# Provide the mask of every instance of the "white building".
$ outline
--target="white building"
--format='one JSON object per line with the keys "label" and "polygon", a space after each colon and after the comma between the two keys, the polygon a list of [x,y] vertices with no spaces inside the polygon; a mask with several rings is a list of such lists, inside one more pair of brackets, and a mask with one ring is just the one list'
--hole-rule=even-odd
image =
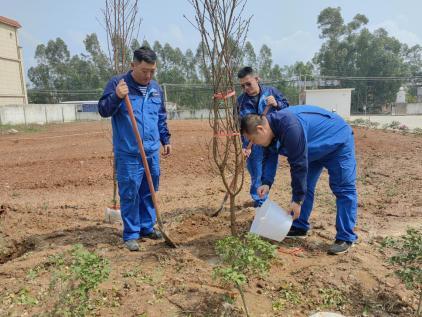
{"label": "white building", "polygon": [[305,103],[308,105],[312,105],[319,106],[323,108],[337,113],[344,118],[349,118],[351,114],[351,94],[354,88],[345,88],[341,89],[323,89],[305,90]]}
{"label": "white building", "polygon": [[1,16],[0,17],[0,105],[15,104],[26,104],[28,103],[24,77],[24,73],[22,49],[19,45],[18,36],[18,30],[21,26],[17,21]]}

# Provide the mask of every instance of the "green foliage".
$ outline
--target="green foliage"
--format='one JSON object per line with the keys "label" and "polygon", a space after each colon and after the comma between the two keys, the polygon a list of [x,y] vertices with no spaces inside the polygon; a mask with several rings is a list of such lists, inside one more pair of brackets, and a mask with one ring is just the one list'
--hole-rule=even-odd
{"label": "green foliage", "polygon": [[[278,88],[288,99],[291,104],[298,104],[299,87],[291,78],[310,81],[315,79],[315,75],[340,77],[391,77],[422,76],[422,46],[418,45],[410,47],[391,36],[383,29],[371,31],[367,28],[368,18],[361,14],[357,14],[346,24],[339,8],[328,7],[319,14],[317,22],[321,32],[320,37],[325,40],[320,49],[311,62],[299,61],[292,65],[281,67],[273,62],[272,52],[270,47],[264,43],[258,50],[248,41],[242,49],[231,41],[233,57],[237,61],[236,68],[247,65],[253,67],[258,73],[263,82],[268,82]],[[28,76],[32,84],[28,92],[30,103],[53,103],[72,100],[95,100],[100,97],[106,83],[115,72],[113,63],[101,48],[96,33],[86,35],[84,42],[86,53],[71,56],[66,43],[60,38],[38,45],[35,55],[37,65],[29,69]],[[204,60],[201,55],[203,45],[201,41],[196,49],[183,51],[166,43],[155,41],[152,46],[145,40],[142,45],[151,47],[158,55],[156,79],[162,84],[167,84],[167,100],[176,103],[180,109],[203,109],[209,107],[212,97],[209,61]],[[370,112],[379,112],[384,105],[394,101],[399,87],[405,84],[398,80],[360,80],[343,78],[340,82],[340,87],[355,88],[352,97],[352,112],[363,112],[363,105]],[[131,59],[132,51],[140,46],[138,40],[134,39],[129,47],[125,49],[126,59]],[[416,85],[407,90],[410,100],[416,99]]]}
{"label": "green foliage", "polygon": [[372,128],[376,128],[381,124],[378,122],[374,122],[369,120],[371,119],[367,119],[357,118],[357,119],[350,121],[351,126],[352,125],[365,127]]}
{"label": "green foliage", "polygon": [[[56,103],[61,101],[78,100],[94,100],[99,99],[106,84],[114,73],[113,66],[110,60],[101,48],[96,33],[86,35],[84,42],[86,53],[71,56],[66,44],[60,37],[45,44],[38,45],[35,56],[37,65],[29,69],[28,76],[32,84],[28,92],[30,103]],[[168,43],[162,44],[156,40],[152,46],[145,40],[142,45],[151,47],[158,55],[156,79],[162,84],[166,84],[167,100],[176,103],[180,109],[200,109],[209,108],[213,92],[210,86],[210,69],[208,63],[201,56],[201,42],[195,52],[188,48],[185,52],[173,47]],[[251,43],[247,42],[243,51],[233,42],[233,53],[238,63],[237,68],[247,65],[253,66],[263,80],[282,81],[285,70],[278,65],[273,66],[271,49],[267,45],[263,45],[257,55]],[[297,87],[285,82],[282,85],[283,93],[294,101],[297,97]],[[126,50],[127,59],[131,58],[132,51],[141,45],[135,38]],[[299,63],[297,67],[311,67],[309,63],[303,66]],[[291,89],[291,93],[284,91]]]}
{"label": "green foliage", "polygon": [[287,284],[281,287],[278,298],[272,303],[272,307],[274,311],[280,311],[284,310],[287,306],[295,306],[301,303],[302,301],[302,297],[301,295],[290,282]]}
{"label": "green foliage", "polygon": [[84,316],[93,308],[90,304],[90,293],[96,289],[100,283],[104,281],[108,278],[110,271],[109,264],[107,260],[87,250],[81,245],[75,245],[68,255],[59,255],[51,258],[49,262],[57,268],[53,275],[50,285],[50,291],[52,295],[58,294],[59,299],[49,316]]}
{"label": "green foliage", "polygon": [[273,62],[272,58],[272,54],[271,49],[265,44],[261,47],[258,60],[259,74],[264,80],[266,79],[270,79],[271,77],[272,62]]}
{"label": "green foliage", "polygon": [[385,237],[380,243],[381,249],[394,247],[396,244],[396,240],[394,238],[390,237]]}
{"label": "green foliage", "polygon": [[231,284],[236,286],[237,287],[247,282],[247,278],[245,274],[238,271],[230,267],[222,268],[224,267],[218,267],[213,269],[213,276],[215,279],[218,278],[225,284],[229,285]]}
{"label": "green foliage", "polygon": [[122,273],[122,277],[127,278],[134,278],[138,277],[141,271],[141,270],[137,268],[133,270],[129,270]]}
{"label": "green foliage", "polygon": [[270,261],[274,258],[275,246],[263,240],[258,235],[247,233],[242,240],[241,238],[231,236],[216,242],[216,251],[222,262],[224,265],[228,266],[229,270],[221,270],[221,267],[216,267],[215,272],[225,272],[228,274],[233,274],[234,281],[245,281],[247,280],[240,277],[242,274],[246,276],[253,275],[264,275],[268,270],[270,265]]}
{"label": "green foliage", "polygon": [[301,61],[299,61],[294,64],[290,66],[285,66],[283,70],[287,78],[288,77],[293,77],[297,76],[301,80],[305,80],[305,77],[307,81],[314,80],[315,66],[310,62],[305,63]]}
{"label": "green foliage", "polygon": [[[386,77],[415,75],[422,71],[422,50],[417,46],[410,48],[390,35],[382,28],[371,32],[365,26],[369,20],[363,15],[358,13],[348,25],[344,23],[340,8],[329,8],[322,10],[318,18],[318,25],[321,31],[321,36],[325,41],[313,60],[319,67],[321,75],[328,76],[371,77]],[[351,87],[355,88],[352,98],[352,112],[362,112],[365,105],[370,112],[380,111],[382,106],[395,100],[396,93],[402,84],[400,81],[373,81],[346,79],[341,81],[341,87]]]}
{"label": "green foliage", "polygon": [[405,284],[407,288],[411,289],[420,288],[422,285],[422,231],[415,229],[408,229],[406,234],[399,239],[391,243],[390,244],[399,252],[390,258],[390,263],[400,266],[400,268],[396,270],[396,274],[400,277]]}
{"label": "green foliage", "polygon": [[38,267],[33,267],[35,268],[32,268],[28,271],[27,276],[28,279],[32,280],[38,277],[39,272]]}
{"label": "green foliage", "polygon": [[346,299],[342,292],[336,289],[332,288],[322,288],[318,291],[321,297],[322,305],[320,305],[324,308],[339,308],[344,305],[346,304]]}
{"label": "green foliage", "polygon": [[249,277],[256,275],[262,276],[267,273],[270,266],[270,262],[274,257],[276,247],[265,241],[255,234],[248,233],[242,238],[231,236],[216,242],[216,251],[221,260],[222,264],[213,269],[213,277],[223,282],[223,284],[235,286],[239,291],[241,295],[246,314],[249,316],[242,286],[247,282]]}
{"label": "green foliage", "polygon": [[393,121],[389,124],[389,128],[394,129],[398,129],[400,125],[400,122],[398,121]]}
{"label": "green foliage", "polygon": [[414,128],[413,131],[414,134],[418,135],[422,135],[422,128]]}
{"label": "green foliage", "polygon": [[387,130],[389,127],[389,123],[385,123],[382,125],[382,129],[384,130]]}
{"label": "green foliage", "polygon": [[46,125],[29,124],[31,125],[16,125],[4,124],[0,124],[0,135],[3,134],[7,134],[9,130],[13,129],[18,131],[18,133],[30,133],[42,131],[46,129]]}
{"label": "green foliage", "polygon": [[251,67],[255,70],[258,70],[257,56],[254,49],[253,44],[252,46],[251,42],[247,41],[245,44],[244,51],[244,64]]}
{"label": "green foliage", "polygon": [[272,307],[273,311],[277,312],[282,311],[285,309],[285,301],[282,299],[278,299],[272,302]]}
{"label": "green foliage", "polygon": [[22,288],[18,293],[16,297],[15,298],[15,302],[22,305],[35,306],[39,303],[37,299],[31,295],[28,289],[26,288]]}
{"label": "green foliage", "polygon": [[351,120],[351,124],[356,125],[361,125],[365,124],[366,120],[361,118],[358,118],[356,119],[352,121]]}
{"label": "green foliage", "polygon": [[389,123],[385,123],[382,125],[382,129],[387,130],[385,129],[400,130],[408,130],[408,127],[404,125],[403,125],[398,121],[393,121]]}
{"label": "green foliage", "polygon": [[72,279],[79,281],[78,291],[82,294],[88,294],[89,291],[97,287],[99,283],[100,283],[108,278],[110,272],[109,265],[107,260],[100,257],[94,253],[88,251],[81,245],[75,245],[71,253],[73,258],[72,264],[70,270],[72,273]]}
{"label": "green foliage", "polygon": [[92,33],[87,35],[84,41],[85,48],[88,54],[84,54],[71,56],[66,43],[60,38],[48,41],[47,45],[41,44],[37,46],[35,56],[38,65],[30,68],[28,71],[28,76],[33,85],[33,89],[28,89],[28,98],[31,103],[56,103],[61,101],[74,100],[90,100],[99,98],[105,85],[112,75],[112,68],[107,57],[101,49],[96,33]]}
{"label": "green foliage", "polygon": [[393,248],[396,252],[396,254],[389,258],[389,262],[397,267],[395,272],[397,275],[403,282],[407,288],[419,293],[419,303],[417,311],[417,316],[420,316],[422,312],[422,230],[419,229],[409,228],[406,233],[398,239],[396,239],[389,237],[385,238],[381,243],[382,248],[387,247]]}

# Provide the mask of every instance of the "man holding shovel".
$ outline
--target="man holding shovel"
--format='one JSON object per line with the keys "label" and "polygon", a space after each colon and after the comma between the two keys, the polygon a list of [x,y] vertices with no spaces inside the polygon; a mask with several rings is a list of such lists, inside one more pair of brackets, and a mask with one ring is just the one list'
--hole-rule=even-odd
{"label": "man holding shovel", "polygon": [[124,98],[128,96],[133,108],[135,118],[143,143],[155,190],[158,190],[160,172],[159,157],[160,142],[164,148],[164,155],[171,155],[170,135],[167,125],[167,117],[162,90],[156,81],[151,80],[156,70],[156,63],[157,57],[154,51],[147,47],[142,47],[135,50],[130,72],[125,74],[113,77],[108,83],[98,105],[100,115],[104,117],[112,117],[113,141],[113,148],[115,157],[121,209],[121,213],[123,221],[123,239],[127,248],[131,251],[139,251],[139,246],[137,240],[141,238],[162,239],[161,233],[155,229],[156,215],[144,168],[138,148],[138,144],[134,134]]}
{"label": "man holding shovel", "polygon": [[[239,117],[242,118],[249,114],[256,114],[260,115],[264,114],[266,107],[268,114],[285,108],[289,106],[287,100],[276,88],[262,85],[259,82],[259,78],[251,67],[244,67],[238,72],[238,76],[243,93],[238,98],[238,109]],[[259,197],[257,193],[257,189],[261,184],[261,180],[263,153],[263,148],[258,145],[249,146],[249,140],[243,136],[242,139],[243,152],[247,159],[247,168],[251,176],[251,182],[250,193],[255,207],[261,206],[268,196]]]}
{"label": "man holding shovel", "polygon": [[252,143],[267,147],[279,141],[277,153],[268,152],[264,159],[263,165],[262,184],[257,191],[260,197],[267,195],[274,180],[277,168],[277,158],[278,154],[286,156],[290,165],[292,193],[290,210],[293,214],[294,222],[287,236],[291,238],[305,238],[310,227],[308,220],[312,210],[316,184],[324,167],[328,170],[330,187],[336,198],[337,213],[336,218],[336,227],[337,233],[335,242],[328,250],[328,254],[340,254],[348,251],[353,244],[358,238],[354,231],[357,215],[356,164],[353,131],[349,125],[338,115],[315,106],[304,105],[291,107],[272,113],[267,116],[249,115],[243,118],[241,122],[241,131]]}

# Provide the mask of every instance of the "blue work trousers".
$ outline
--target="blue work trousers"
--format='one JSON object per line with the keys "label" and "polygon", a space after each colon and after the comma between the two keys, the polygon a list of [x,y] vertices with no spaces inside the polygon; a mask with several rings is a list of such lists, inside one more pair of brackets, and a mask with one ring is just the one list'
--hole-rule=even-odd
{"label": "blue work trousers", "polygon": [[336,219],[336,239],[343,241],[352,242],[357,240],[357,236],[354,231],[357,217],[357,201],[356,178],[356,166],[354,142],[352,133],[349,140],[333,152],[315,161],[309,163],[307,178],[307,191],[305,199],[301,209],[300,217],[293,222],[293,226],[307,231],[311,228],[308,221],[312,211],[316,184],[324,167],[328,170],[330,187],[336,198],[336,206],[337,210]]}
{"label": "blue work trousers", "polygon": [[[119,191],[121,213],[124,227],[123,230],[123,241],[136,239],[149,234],[153,231],[153,227],[156,221],[156,213],[154,208],[151,194],[140,155],[135,156],[118,154],[116,157],[117,176]],[[160,167],[159,164],[159,150],[151,154],[147,154],[147,158],[155,190],[157,191],[159,186]]]}

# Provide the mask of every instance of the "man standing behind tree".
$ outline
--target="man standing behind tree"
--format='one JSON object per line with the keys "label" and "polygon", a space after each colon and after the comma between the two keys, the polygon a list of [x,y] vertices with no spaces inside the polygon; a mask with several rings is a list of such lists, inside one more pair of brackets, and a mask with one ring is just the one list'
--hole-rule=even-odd
{"label": "man standing behind tree", "polygon": [[100,115],[104,117],[112,117],[113,141],[113,148],[115,157],[122,218],[124,227],[123,232],[123,239],[127,248],[131,251],[139,251],[137,240],[143,237],[154,239],[161,239],[161,233],[153,228],[156,221],[156,215],[136,139],[133,132],[129,115],[124,100],[125,96],[129,95],[140,134],[142,138],[155,190],[158,190],[160,172],[159,157],[160,142],[164,148],[164,155],[171,154],[170,135],[167,125],[167,117],[162,90],[156,81],[151,80],[156,70],[156,63],[157,57],[154,51],[147,47],[142,47],[135,50],[131,69],[128,73],[113,77],[108,83],[98,105]]}
{"label": "man standing behind tree", "polygon": [[[244,92],[237,98],[239,115],[240,119],[249,114],[255,114],[262,115],[267,105],[271,106],[268,112],[269,113],[289,107],[288,101],[276,88],[262,85],[259,82],[259,78],[251,67],[243,67],[238,73],[240,84]],[[250,193],[255,207],[259,207],[267,198],[267,196],[260,198],[257,193],[257,188],[261,186],[262,165],[263,157],[263,147],[253,144],[252,148],[248,148],[249,141],[244,137],[242,137],[244,155],[248,157],[247,162],[247,168],[251,176],[251,182]]]}

